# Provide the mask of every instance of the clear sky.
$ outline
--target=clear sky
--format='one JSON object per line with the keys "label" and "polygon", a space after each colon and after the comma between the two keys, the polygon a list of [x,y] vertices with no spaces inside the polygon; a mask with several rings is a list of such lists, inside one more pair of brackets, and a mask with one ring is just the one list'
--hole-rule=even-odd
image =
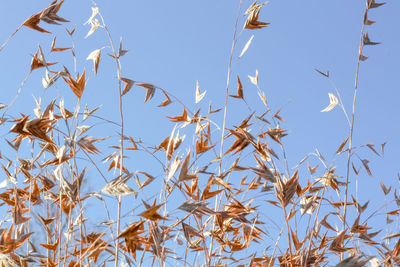
{"label": "clear sky", "polygon": [[[260,115],[266,109],[257,94],[257,88],[246,78],[258,69],[260,90],[264,91],[270,108],[275,111],[281,108],[281,115],[286,121],[280,125],[290,133],[283,139],[291,172],[300,160],[318,148],[330,166],[337,166],[339,176],[345,176],[346,155],[334,156],[339,144],[349,135],[349,126],[343,112],[338,106],[328,113],[319,112],[329,104],[328,92],[336,94],[333,84],[337,87],[347,112],[351,113],[356,68],[365,0],[312,0],[306,1],[272,0],[260,11],[260,20],[272,23],[268,27],[258,30],[242,30],[245,19],[241,14],[239,21],[237,46],[233,54],[230,94],[236,93],[236,75],[242,80],[246,102]],[[193,110],[200,108],[206,113],[210,100],[214,108],[222,108],[224,104],[228,64],[239,1],[225,0],[182,1],[126,0],[108,1],[98,0],[97,4],[116,45],[123,39],[123,48],[130,50],[121,60],[123,77],[139,81],[153,83],[178,97]],[[369,12],[369,18],[377,23],[367,27],[371,40],[382,44],[365,48],[364,54],[370,57],[360,65],[354,136],[354,145],[358,147],[372,142],[380,152],[379,144],[387,142],[384,157],[379,157],[367,148],[359,149],[354,157],[355,167],[363,167],[359,159],[369,159],[373,179],[362,169],[358,178],[359,201],[363,203],[372,197],[371,212],[386,202],[380,187],[380,182],[398,187],[399,157],[400,142],[399,137],[400,125],[398,100],[400,96],[399,75],[400,56],[398,52],[400,38],[398,33],[400,1],[392,0],[385,5]],[[85,40],[90,25],[84,25],[91,15],[92,1],[66,0],[58,14],[71,21],[60,26],[39,24],[53,34],[40,33],[23,27],[0,53],[1,103],[9,104],[29,71],[31,58],[40,43],[49,62],[60,61],[73,73],[73,61],[69,52],[50,53],[51,41],[56,33],[58,47],[71,47],[71,40],[63,28],[71,29],[76,25],[74,40],[79,74],[86,70],[88,81],[81,102],[83,108],[86,102],[90,108],[104,105],[95,115],[117,122],[119,117],[115,61],[107,56],[109,43],[105,31],[100,28]],[[141,87],[134,87],[124,98],[126,133],[136,140],[140,138],[147,144],[157,145],[169,135],[174,125],[164,116],[178,116],[183,109],[176,103],[163,109],[155,107],[165,100],[159,91],[152,100],[143,105],[145,94]],[[47,6],[49,1],[19,1],[3,1],[0,11],[0,43],[4,42],[25,19]],[[16,119],[20,113],[31,114],[36,105],[32,96],[39,98],[43,93],[42,80],[44,69],[34,71],[23,88],[21,94],[8,114]],[[131,171],[147,171],[161,180],[163,171],[148,154],[137,153],[127,160]],[[43,100],[44,106],[55,97],[64,96],[67,108],[73,110],[77,99],[60,78],[56,87],[48,88]],[[229,98],[227,128],[232,128],[249,115],[248,107],[240,100]],[[87,123],[97,125],[87,133],[97,138],[109,135],[117,146],[118,128],[94,119]],[[93,50],[104,47],[97,77],[93,72],[93,63],[85,59]],[[87,187],[92,191],[98,191],[105,185],[94,170],[90,170],[89,175],[95,182],[89,181]],[[207,92],[201,104],[194,105],[196,82]],[[10,158],[14,159],[7,144],[3,138],[0,142],[0,150]],[[127,211],[130,206],[138,207],[142,204],[127,196],[124,207]],[[5,124],[1,129],[2,136],[10,140],[15,136],[7,132],[12,124]],[[246,53],[239,59],[242,48],[254,33],[254,38]],[[222,128],[223,111],[210,118]],[[157,184],[152,187],[145,200],[152,200],[159,189]],[[324,172],[322,164],[314,158],[309,165],[320,165],[319,176]],[[317,73],[314,68],[330,73],[330,80]],[[243,0],[242,14],[253,1]],[[383,215],[376,223],[381,226],[386,222]],[[305,171],[300,183],[311,177]],[[29,155],[31,145],[26,144],[26,155],[20,157]],[[107,151],[97,158],[98,162],[107,155]],[[191,145],[190,130],[186,144]],[[110,179],[117,176],[109,171]],[[249,154],[247,160],[255,164]],[[228,163],[223,168],[230,168]],[[230,146],[228,141],[225,150]]]}

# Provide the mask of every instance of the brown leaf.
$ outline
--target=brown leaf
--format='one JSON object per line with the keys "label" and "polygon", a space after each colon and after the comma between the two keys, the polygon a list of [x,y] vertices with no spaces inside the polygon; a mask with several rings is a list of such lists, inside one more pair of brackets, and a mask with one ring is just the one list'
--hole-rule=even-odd
{"label": "brown leaf", "polygon": [[156,179],[155,178],[155,177],[145,172],[138,172],[146,176],[146,178],[147,178],[143,184],[139,184],[140,189],[141,189],[149,184]]}
{"label": "brown leaf", "polygon": [[193,236],[202,237],[202,236],[196,229],[191,226],[187,224],[182,222],[182,227],[186,241],[189,243],[191,243],[191,238],[189,237]]}
{"label": "brown leaf", "polygon": [[160,215],[157,211],[163,204],[155,205],[155,201],[152,206],[150,206],[145,202],[143,201],[147,209],[143,212],[139,214],[141,216],[152,221],[165,220],[167,220],[168,219]]}
{"label": "brown leaf", "polygon": [[307,161],[307,166],[309,171],[311,175],[314,174],[318,167],[318,165],[314,166],[316,167],[311,167]]}
{"label": "brown leaf", "polygon": [[209,114],[216,113],[222,110],[221,108],[219,109],[212,110],[211,103],[210,101],[209,108],[208,112]]}
{"label": "brown leaf", "polygon": [[285,130],[280,128],[279,125],[274,129],[271,129],[261,135],[260,137],[264,137],[265,134],[267,134],[275,141],[279,144],[282,145],[280,139],[288,134],[284,133],[287,131]]}
{"label": "brown leaf", "polygon": [[298,181],[299,179],[298,174],[298,170],[296,170],[296,171],[288,181],[284,182],[280,179],[277,179],[277,181],[275,184],[276,195],[283,208],[284,208],[291,202],[294,195],[298,186]]}
{"label": "brown leaf", "polygon": [[368,10],[369,9],[365,10],[364,17],[364,25],[370,26],[371,25],[375,23],[376,21],[369,20],[368,17]]}
{"label": "brown leaf", "polygon": [[69,22],[69,21],[65,19],[58,16],[57,13],[59,10],[64,1],[65,0],[61,0],[59,1],[55,0],[45,9],[41,12],[40,17],[40,19],[50,24],[54,24],[58,25],[59,23],[56,21],[63,22]]}
{"label": "brown leaf", "polygon": [[358,175],[358,174],[360,170],[360,168],[357,170],[352,161],[352,168],[355,174]]}
{"label": "brown leaf", "polygon": [[367,4],[367,8],[370,9],[379,7],[385,4],[386,4],[386,2],[378,3],[375,2],[375,0],[368,0]]}
{"label": "brown leaf", "polygon": [[329,78],[329,71],[326,71],[325,73],[317,69],[313,69],[322,75],[328,78]]}
{"label": "brown leaf", "polygon": [[279,109],[273,116],[273,117],[278,119],[279,120],[283,122],[285,122],[285,121],[279,114],[281,110]]}
{"label": "brown leaf", "polygon": [[260,29],[265,27],[271,23],[262,22],[258,21],[258,19],[259,13],[261,9],[266,3],[259,4],[255,4],[257,3],[257,0],[246,10],[245,15],[248,15],[244,27],[246,29]]}
{"label": "brown leaf", "polygon": [[92,139],[92,136],[85,136],[83,137],[77,141],[77,143],[82,149],[91,154],[96,154],[101,152],[92,144],[95,142],[100,140],[98,139]]}
{"label": "brown leaf", "polygon": [[363,36],[363,45],[377,45],[381,43],[379,42],[374,42],[370,41],[370,39],[368,35],[368,30]]}
{"label": "brown leaf", "polygon": [[145,88],[146,90],[146,96],[144,102],[145,104],[147,101],[152,99],[155,93],[157,87],[152,84],[148,83],[140,83],[142,84],[137,84],[140,86]]}
{"label": "brown leaf", "polygon": [[162,91],[166,98],[159,106],[160,107],[164,107],[172,103],[171,99],[170,98],[167,93],[163,90]]}
{"label": "brown leaf", "polygon": [[368,56],[366,56],[361,53],[359,55],[359,59],[362,61],[366,61],[368,58]]}
{"label": "brown leaf", "polygon": [[189,180],[197,178],[197,175],[195,174],[188,174],[188,169],[190,161],[190,150],[189,150],[185,159],[181,167],[181,170],[178,179],[178,181],[182,181]]}
{"label": "brown leaf", "polygon": [[27,27],[40,32],[49,33],[48,31],[38,26],[38,25],[40,22],[40,18],[41,12],[36,14],[35,14],[28,18],[22,25],[26,26]]}
{"label": "brown leaf", "polygon": [[68,84],[75,95],[79,98],[81,98],[82,95],[85,88],[86,83],[85,74],[85,69],[83,73],[80,77],[78,73],[76,80],[75,78],[75,81],[68,72],[66,75],[64,75],[68,77],[66,79],[63,75],[62,77],[67,84]]}
{"label": "brown leaf", "polygon": [[374,148],[374,145],[369,143],[365,145],[367,146],[367,147],[376,154],[376,155],[381,156]]}
{"label": "brown leaf", "polygon": [[385,195],[389,195],[388,194],[391,190],[391,186],[388,188],[386,187],[382,181],[381,180],[381,185],[382,191],[383,191]]}
{"label": "brown leaf", "polygon": [[196,141],[196,154],[200,154],[206,152],[214,147],[216,145],[209,146],[208,143],[208,137],[201,133],[200,136],[200,140],[199,137]]}
{"label": "brown leaf", "polygon": [[57,248],[59,243],[59,239],[58,239],[52,244],[39,244],[49,250],[55,251]]}
{"label": "brown leaf", "polygon": [[243,88],[242,84],[238,75],[237,78],[238,83],[237,90],[237,95],[229,95],[230,97],[244,99]]}
{"label": "brown leaf", "polygon": [[170,121],[177,122],[187,122],[189,121],[188,118],[187,112],[185,108],[184,109],[182,115],[174,117],[170,117],[168,116],[166,117],[172,120]]}
{"label": "brown leaf", "polygon": [[336,152],[336,154],[340,154],[342,151],[342,150],[346,144],[349,139],[349,137],[347,137],[341,144]]}
{"label": "brown leaf", "polygon": [[42,221],[44,225],[47,225],[51,223],[55,220],[55,217],[49,218],[46,219],[41,216],[40,215],[39,213],[38,215]]}
{"label": "brown leaf", "polygon": [[55,52],[59,52],[71,49],[70,47],[68,48],[55,48],[56,38],[56,36],[55,36],[52,42],[51,51]]}
{"label": "brown leaf", "polygon": [[39,49],[38,50],[32,58],[30,69],[32,71],[39,68],[50,66],[58,63],[55,62],[53,63],[47,63],[45,60],[41,49],[39,45]]}
{"label": "brown leaf", "polygon": [[369,175],[370,176],[372,177],[373,176],[368,165],[369,161],[366,159],[362,160],[361,161],[365,169]]}
{"label": "brown leaf", "polygon": [[129,92],[133,85],[134,85],[135,81],[125,78],[121,77],[119,79],[124,82],[125,82],[125,85],[123,91],[121,95],[122,96]]}
{"label": "brown leaf", "polygon": [[70,36],[71,36],[71,38],[74,33],[76,29],[76,24],[73,29],[70,31],[66,28],[65,29]]}

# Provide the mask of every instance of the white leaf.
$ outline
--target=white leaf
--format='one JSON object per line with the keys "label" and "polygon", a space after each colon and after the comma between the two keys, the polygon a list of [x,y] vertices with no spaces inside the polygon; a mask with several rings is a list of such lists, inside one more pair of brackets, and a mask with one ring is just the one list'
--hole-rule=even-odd
{"label": "white leaf", "polygon": [[258,91],[258,94],[261,100],[266,107],[268,107],[268,106],[265,94],[263,91]]}
{"label": "white leaf", "polygon": [[98,19],[95,19],[90,21],[91,27],[90,31],[89,31],[85,37],[86,38],[88,37],[96,31],[100,25],[100,21],[99,23]]}
{"label": "white leaf", "polygon": [[371,266],[372,267],[378,267],[382,265],[380,264],[378,259],[375,257],[373,258],[369,261],[369,262]]}
{"label": "white leaf", "polygon": [[166,182],[169,182],[170,180],[174,175],[179,167],[181,163],[181,159],[176,156],[172,164],[173,165],[170,165],[167,177]]}
{"label": "white leaf", "polygon": [[81,125],[77,127],[77,128],[80,132],[78,136],[79,136],[86,132],[91,128],[93,127],[91,126],[85,125]]}
{"label": "white leaf", "polygon": [[131,173],[124,177],[118,177],[107,184],[106,185],[101,191],[103,193],[114,196],[124,196],[136,193],[136,191],[135,191],[129,187],[126,183],[126,182],[135,174]]}
{"label": "white leaf", "polygon": [[202,93],[200,93],[200,90],[199,83],[197,80],[196,87],[195,102],[196,104],[200,102],[203,98],[205,95],[207,91],[205,91]]}
{"label": "white leaf", "polygon": [[64,99],[62,98],[61,97],[59,104],[59,108],[62,115],[65,120],[67,117],[67,113],[65,109],[64,103]]}
{"label": "white leaf", "polygon": [[85,22],[84,25],[91,23],[93,21],[94,17],[98,15],[99,13],[99,8],[97,7],[92,7],[92,12],[91,16],[88,20],[88,21]]}
{"label": "white leaf", "polygon": [[329,98],[330,102],[328,106],[324,109],[320,111],[322,112],[327,112],[331,110],[338,104],[338,100],[336,96],[334,94],[328,93]]}
{"label": "white leaf", "polygon": [[94,67],[94,71],[96,75],[97,73],[97,71],[99,64],[101,56],[101,50],[99,49],[95,49],[97,50],[92,51],[86,59],[87,60],[93,60]]}
{"label": "white leaf", "polygon": [[245,45],[241,52],[241,55],[240,53],[239,58],[241,58],[245,53],[248,49],[250,45],[251,44],[254,37],[254,35],[252,35]]}
{"label": "white leaf", "polygon": [[258,86],[258,71],[257,69],[254,77],[249,75],[248,76],[249,79],[251,83],[252,83],[257,86]]}
{"label": "white leaf", "polygon": [[42,78],[42,84],[45,89],[49,88],[58,78],[59,77],[58,75],[50,76],[47,70],[46,71],[45,77]]}
{"label": "white leaf", "polygon": [[83,116],[83,120],[86,120],[88,118],[95,112],[103,106],[101,105],[91,110],[89,110],[87,106],[86,104]]}
{"label": "white leaf", "polygon": [[7,187],[9,180],[9,178],[7,178],[3,180],[0,184],[0,189]]}
{"label": "white leaf", "polygon": [[37,118],[41,118],[42,117],[41,108],[41,99],[40,97],[38,101],[35,96],[33,96],[36,103],[36,109],[35,107],[34,112],[37,117]]}

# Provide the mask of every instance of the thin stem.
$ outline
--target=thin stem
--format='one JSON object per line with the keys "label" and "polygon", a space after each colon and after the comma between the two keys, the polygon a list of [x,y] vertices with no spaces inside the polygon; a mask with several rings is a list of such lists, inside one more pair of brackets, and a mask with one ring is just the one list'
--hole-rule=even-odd
{"label": "thin stem", "polygon": [[10,35],[10,36],[0,48],[0,51],[2,51],[2,50],[6,45],[11,38],[20,30],[23,25],[22,23],[15,31],[14,33]]}
{"label": "thin stem", "polygon": [[[227,112],[228,103],[229,89],[230,82],[231,70],[233,55],[237,40],[236,39],[238,22],[239,20],[242,4],[242,0],[240,0],[234,28],[233,39],[231,49],[228,66],[226,85],[225,92],[225,100],[224,111],[223,124],[221,134],[220,154],[219,157],[219,166],[218,175],[221,174],[222,164],[223,149],[225,129],[226,124]],[[210,256],[207,263],[207,267],[211,265],[211,257],[213,249],[213,236],[211,236],[210,246],[209,251],[209,256]],[[214,206],[215,212],[218,208],[217,204],[218,206],[219,198],[217,194],[215,202],[215,208]],[[213,223],[213,228],[215,224],[215,218],[214,216]]]}
{"label": "thin stem", "polygon": [[[349,180],[350,166],[351,156],[353,141],[354,124],[355,120],[355,108],[357,96],[358,86],[359,69],[360,65],[363,46],[363,34],[365,26],[364,22],[363,25],[361,29],[358,58],[355,76],[354,93],[353,99],[352,110],[350,129],[349,146],[347,163],[346,178],[345,195],[343,211],[343,231],[346,227],[347,206],[348,192],[348,186]],[[367,1],[367,6],[365,12],[367,12],[368,8],[368,0]]]}

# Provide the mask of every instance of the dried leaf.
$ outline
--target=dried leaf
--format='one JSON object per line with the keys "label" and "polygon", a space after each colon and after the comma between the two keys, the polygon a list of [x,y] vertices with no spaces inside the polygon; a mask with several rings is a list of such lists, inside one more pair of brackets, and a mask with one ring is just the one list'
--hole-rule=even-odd
{"label": "dried leaf", "polygon": [[144,102],[145,103],[149,100],[151,100],[152,99],[154,95],[156,90],[156,86],[152,85],[154,84],[147,83],[143,83],[141,84],[137,84],[140,86],[144,87],[146,90],[146,96]]}
{"label": "dried leaf", "polygon": [[86,59],[87,60],[93,60],[95,76],[97,73],[97,72],[99,64],[101,57],[101,51],[100,49],[96,49],[90,53]]}
{"label": "dried leaf", "polygon": [[369,175],[370,176],[372,177],[373,176],[370,170],[368,165],[369,161],[366,159],[362,160],[361,161],[364,167]]}
{"label": "dried leaf", "polygon": [[172,120],[170,121],[177,122],[188,122],[189,120],[186,109],[184,108],[182,115],[174,117],[170,117],[168,116],[166,117]]}
{"label": "dried leaf", "polygon": [[339,103],[337,98],[334,94],[328,93],[329,98],[330,102],[328,106],[324,109],[320,111],[322,112],[326,112],[330,111]]}
{"label": "dried leaf", "polygon": [[368,26],[373,25],[376,21],[369,20],[368,17],[368,10],[365,10],[364,17],[364,25]]}
{"label": "dried leaf", "polygon": [[52,42],[51,51],[55,52],[59,52],[71,49],[72,48],[55,48],[56,36],[55,36]]}
{"label": "dried leaf", "polygon": [[254,77],[249,75],[248,76],[249,79],[251,83],[252,83],[258,87],[258,71],[257,69]]}
{"label": "dried leaf", "polygon": [[133,175],[133,173],[131,173],[123,177],[120,176],[114,179],[107,184],[101,191],[102,192],[109,195],[118,196],[124,196],[136,193],[136,191],[135,191],[129,187],[126,183]]}
{"label": "dried leaf", "polygon": [[155,177],[145,172],[138,172],[146,176],[147,179],[146,179],[144,183],[140,184],[139,185],[140,189],[141,189],[149,184],[156,179],[155,178]]}
{"label": "dried leaf", "polygon": [[190,151],[188,151],[187,155],[183,163],[182,164],[181,170],[178,179],[178,181],[182,181],[189,180],[197,178],[197,175],[195,174],[190,174],[188,173],[188,169],[190,161]]}
{"label": "dried leaf", "polygon": [[376,155],[381,156],[374,148],[374,145],[369,143],[365,145],[367,146],[367,147],[376,154]]}
{"label": "dried leaf", "polygon": [[271,23],[262,22],[258,21],[258,19],[259,13],[262,7],[263,6],[267,3],[265,2],[261,4],[256,4],[257,2],[257,0],[246,10],[245,15],[248,15],[244,27],[246,29],[260,29],[265,27]]}
{"label": "dried leaf", "polygon": [[208,114],[209,112],[209,114],[216,113],[222,110],[220,107],[220,109],[212,110],[211,103],[210,101],[209,106]]}
{"label": "dried leaf", "polygon": [[381,43],[379,42],[372,42],[369,37],[368,34],[368,30],[363,36],[363,45],[377,45]]}
{"label": "dried leaf", "polygon": [[32,57],[31,65],[30,70],[32,71],[36,69],[53,65],[58,63],[54,63],[46,62],[44,57],[42,51],[41,47],[39,45],[39,48],[37,52]]}
{"label": "dried leaf", "polygon": [[329,78],[329,71],[326,71],[325,73],[317,69],[313,69],[322,75],[328,78]]}
{"label": "dried leaf", "polygon": [[71,38],[74,33],[76,29],[76,25],[74,25],[74,27],[70,32],[67,28],[65,29],[67,32],[69,36],[70,34]]}
{"label": "dried leaf", "polygon": [[135,81],[131,80],[127,78],[120,77],[119,79],[124,82],[125,82],[125,85],[123,91],[121,95],[122,96],[129,92],[133,85],[134,85]]}
{"label": "dried leaf", "polygon": [[202,93],[200,93],[200,88],[199,83],[197,80],[196,85],[195,98],[195,102],[196,104],[200,102],[202,100],[205,95],[207,91],[205,91]]}
{"label": "dried leaf", "polygon": [[75,80],[68,74],[66,74],[67,78],[66,79],[63,75],[62,77],[67,84],[68,84],[75,95],[79,98],[81,98],[82,95],[85,88],[86,83],[85,74],[85,69],[83,73],[80,77],[79,74],[78,74]]}
{"label": "dried leaf", "polygon": [[266,107],[268,107],[268,105],[264,91],[258,91],[258,95],[261,100]]}
{"label": "dried leaf", "polygon": [[166,98],[158,107],[164,107],[172,103],[171,99],[170,98],[167,93],[163,90],[162,91]]}
{"label": "dried leaf", "polygon": [[83,116],[83,121],[85,120],[91,116],[93,116],[91,115],[103,106],[101,105],[91,110],[88,109],[87,105],[85,105],[85,108]]}
{"label": "dried leaf", "polygon": [[391,186],[388,188],[386,187],[382,181],[381,182],[381,186],[382,190],[386,196],[387,195],[389,194],[391,190]]}
{"label": "dried leaf", "polygon": [[42,78],[42,84],[45,89],[49,88],[52,85],[56,82],[59,77],[59,75],[50,76],[49,72],[46,69],[45,77]]}
{"label": "dried leaf", "polygon": [[89,22],[91,26],[91,28],[85,37],[86,38],[87,38],[91,35],[100,27],[100,23],[98,19],[93,19],[95,20],[90,20]]}
{"label": "dried leaf", "polygon": [[375,2],[375,0],[368,0],[367,4],[367,8],[370,9],[379,7],[385,4],[386,4],[386,2],[378,3]]}
{"label": "dried leaf", "polygon": [[[77,143],[82,149],[91,154],[95,154],[100,153],[100,152],[93,143],[97,141],[99,141],[99,139],[92,139],[92,137],[90,136],[85,136],[81,138],[77,141]],[[86,130],[88,130],[87,128]]]}
{"label": "dried leaf", "polygon": [[254,38],[254,35],[252,35],[243,48],[239,56],[240,59],[245,53],[248,49]]}
{"label": "dried leaf", "polygon": [[90,23],[99,13],[99,8],[97,7],[92,7],[91,10],[92,8],[92,13],[90,17],[84,24],[85,25]]}
{"label": "dried leaf", "polygon": [[167,177],[167,182],[173,177],[179,167],[181,163],[181,159],[177,157],[176,156],[172,164],[169,168],[169,169]]}
{"label": "dried leaf", "polygon": [[362,61],[366,61],[368,58],[368,56],[366,56],[361,53],[359,55],[359,59]]}
{"label": "dried leaf", "polygon": [[238,83],[237,90],[237,95],[228,95],[231,97],[244,99],[243,89],[242,84],[238,75],[237,78]]}
{"label": "dried leaf", "polygon": [[342,150],[346,144],[349,139],[349,137],[347,137],[341,144],[336,152],[336,154],[340,154],[342,151]]}

